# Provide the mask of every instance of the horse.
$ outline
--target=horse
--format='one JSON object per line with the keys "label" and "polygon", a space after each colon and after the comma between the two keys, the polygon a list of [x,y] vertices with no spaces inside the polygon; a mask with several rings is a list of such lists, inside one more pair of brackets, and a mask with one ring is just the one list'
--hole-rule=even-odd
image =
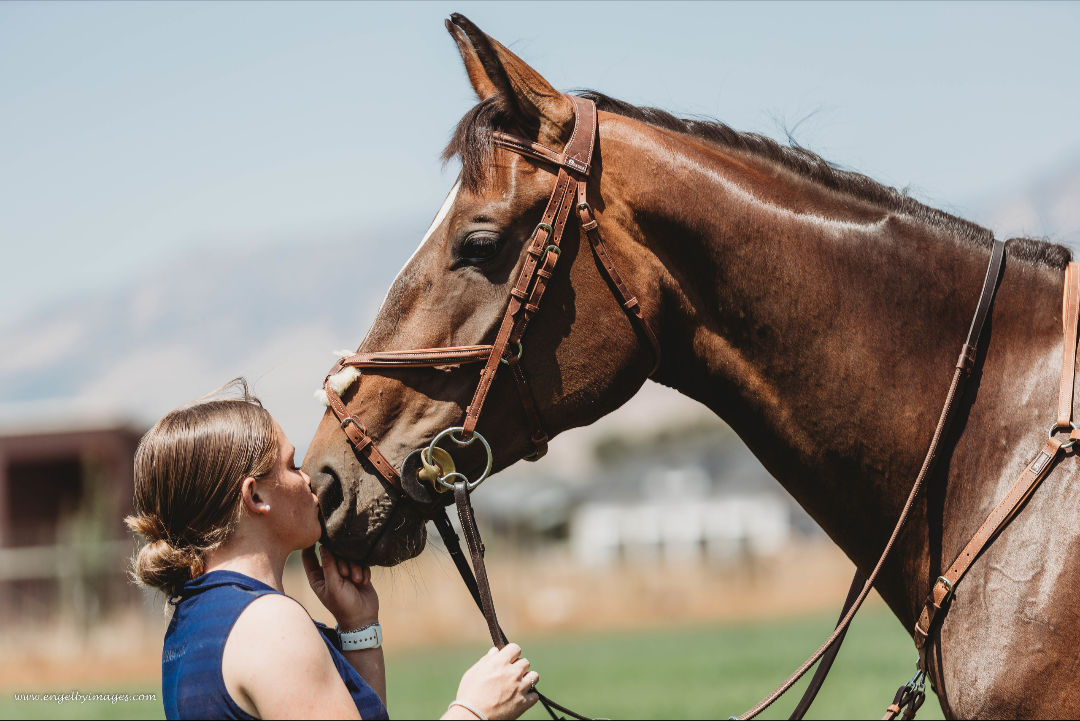
{"label": "horse", "polygon": [[[804,150],[707,120],[690,120],[582,90],[597,107],[599,132],[587,191],[609,254],[634,292],[663,352],[659,368],[640,328],[629,322],[577,220],[571,216],[546,297],[518,350],[545,428],[552,434],[591,423],[625,403],[650,378],[698,400],[722,418],[865,575],[880,556],[931,440],[960,345],[977,301],[994,238],[991,231],[938,210]],[[493,143],[494,132],[511,132],[556,149],[566,146],[574,121],[573,103],[524,61],[459,14],[446,21],[479,102],[460,120],[444,155],[461,161],[461,174],[413,256],[394,280],[360,352],[493,343],[532,232],[556,181],[554,168]],[[912,629],[934,580],[956,556],[1041,444],[1054,422],[1062,321],[1062,279],[1071,254],[1063,245],[1015,237],[1006,243],[1006,263],[972,374],[937,462],[875,587],[905,628]],[[928,674],[948,717],[1075,717],[1080,715],[1080,611],[1080,486],[1076,461],[1068,454],[992,545],[978,558],[928,643]],[[426,543],[425,519],[351,446],[334,414],[326,413],[303,461],[325,520],[325,543],[345,556],[373,565],[393,565],[420,554]],[[362,418],[390,464],[396,464],[462,419],[479,379],[475,365],[367,370],[340,392],[349,413]],[[537,452],[510,373],[496,374],[477,429],[491,442],[495,472]],[[454,450],[458,471],[477,475],[485,460],[470,449]]]}

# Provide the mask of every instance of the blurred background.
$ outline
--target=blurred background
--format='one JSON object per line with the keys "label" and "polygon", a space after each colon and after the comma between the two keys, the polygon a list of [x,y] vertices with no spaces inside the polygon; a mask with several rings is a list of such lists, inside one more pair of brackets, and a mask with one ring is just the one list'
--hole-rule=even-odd
{"label": "blurred background", "polygon": [[[131,585],[125,571],[135,545],[120,521],[131,508],[133,452],[141,434],[164,412],[245,374],[302,454],[324,410],[311,398],[336,350],[359,345],[390,282],[414,248],[458,173],[437,160],[455,122],[475,102],[443,19],[457,10],[513,49],[561,89],[587,88],[687,115],[705,115],[806,148],[1007,236],[1024,233],[1070,244],[1080,242],[1080,103],[1073,39],[1080,4],[626,3],[6,3],[0,4],[0,692],[0,717],[161,717],[161,702],[74,705],[13,701],[13,694],[32,692],[159,692],[163,602]],[[610,716],[722,717],[743,711],[787,676],[828,635],[854,569],[715,415],[651,381],[634,400],[596,425],[562,435],[542,462],[511,468],[476,493],[501,620],[511,637],[523,642],[549,693],[579,711]],[[391,715],[434,718],[444,710],[464,669],[485,650],[485,627],[443,550],[435,542],[419,559],[377,574],[387,638]],[[911,639],[878,599],[858,619],[812,716],[879,717],[897,687],[914,672]],[[321,620],[329,619],[292,564],[285,585]],[[571,15],[588,40],[565,31]],[[774,711],[786,717],[795,695]],[[941,715],[932,698],[922,714]]]}

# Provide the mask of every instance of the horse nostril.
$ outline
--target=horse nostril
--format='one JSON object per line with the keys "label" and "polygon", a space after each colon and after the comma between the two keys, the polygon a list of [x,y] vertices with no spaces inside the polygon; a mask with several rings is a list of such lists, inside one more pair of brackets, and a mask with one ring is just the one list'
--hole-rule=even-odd
{"label": "horse nostril", "polygon": [[319,505],[324,518],[328,518],[342,505],[344,498],[340,479],[334,470],[325,465],[319,472],[312,477],[311,483],[313,491],[319,499]]}

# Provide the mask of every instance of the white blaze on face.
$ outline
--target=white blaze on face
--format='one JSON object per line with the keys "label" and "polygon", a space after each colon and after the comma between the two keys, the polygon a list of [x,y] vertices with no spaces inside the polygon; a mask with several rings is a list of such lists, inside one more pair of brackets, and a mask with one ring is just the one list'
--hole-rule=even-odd
{"label": "white blaze on face", "polygon": [[[445,220],[454,203],[461,184],[459,179],[450,191],[420,243],[399,274],[411,263],[419,252]],[[359,378],[360,374],[356,369],[351,367],[345,369],[332,378],[332,388],[340,395],[354,382]],[[324,389],[321,388],[315,392],[316,399],[325,406],[329,407],[329,402]],[[386,296],[381,306],[385,308]],[[397,278],[390,286],[392,288],[396,282]],[[349,355],[351,351],[344,354]]]}
{"label": "white blaze on face", "polygon": [[[452,188],[416,249],[404,266],[388,289],[393,288],[404,269],[410,265],[438,228],[442,225],[454,203],[461,184],[459,179]],[[385,307],[387,296],[384,296],[384,300],[379,309]]]}
{"label": "white blaze on face", "polygon": [[[446,218],[453,205],[460,188],[460,180],[455,183],[418,246],[395,279],[390,285],[387,292],[395,285],[402,272],[410,265],[427,242],[441,225]],[[385,307],[386,299],[384,295],[384,300],[380,308]]]}
{"label": "white blaze on face", "polygon": [[[455,183],[435,217],[431,225],[420,242],[417,250],[425,244],[445,219],[455,200],[461,184],[460,180]],[[417,254],[414,252],[413,257]]]}

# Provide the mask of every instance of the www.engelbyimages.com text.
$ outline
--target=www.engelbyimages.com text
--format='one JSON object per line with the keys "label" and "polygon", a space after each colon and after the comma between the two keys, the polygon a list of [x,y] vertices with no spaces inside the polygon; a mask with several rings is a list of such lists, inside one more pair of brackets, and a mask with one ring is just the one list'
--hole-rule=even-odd
{"label": "www.engelbyimages.com text", "polygon": [[157,701],[157,694],[93,693],[83,693],[76,691],[64,693],[22,694],[18,693],[14,694],[14,701],[54,702],[60,704],[67,702],[79,703],[94,702],[106,702],[114,704],[123,702],[140,701]]}

